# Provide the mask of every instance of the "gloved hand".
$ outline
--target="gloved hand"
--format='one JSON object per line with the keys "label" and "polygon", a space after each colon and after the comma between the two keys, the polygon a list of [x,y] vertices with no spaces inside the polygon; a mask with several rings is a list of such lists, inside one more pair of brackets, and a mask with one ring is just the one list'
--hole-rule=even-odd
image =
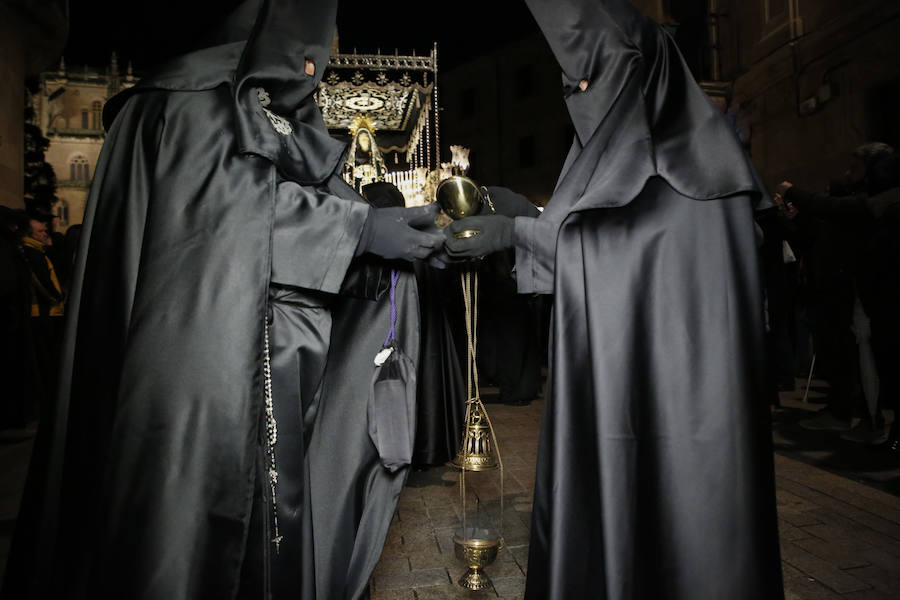
{"label": "gloved hand", "polygon": [[[412,207],[393,207],[372,209],[363,229],[356,251],[357,256],[367,252],[389,259],[403,259],[409,261],[426,258],[441,247],[445,237],[437,229],[433,221],[440,208],[434,204],[424,206]],[[433,231],[423,231],[429,228]]]}
{"label": "gloved hand", "polygon": [[[446,227],[448,234],[444,245],[450,257],[478,257],[487,255],[497,251],[513,247],[514,243],[514,218],[504,216],[497,214],[464,218],[453,222]],[[454,235],[465,230],[476,230],[479,234],[466,238],[458,238]]]}

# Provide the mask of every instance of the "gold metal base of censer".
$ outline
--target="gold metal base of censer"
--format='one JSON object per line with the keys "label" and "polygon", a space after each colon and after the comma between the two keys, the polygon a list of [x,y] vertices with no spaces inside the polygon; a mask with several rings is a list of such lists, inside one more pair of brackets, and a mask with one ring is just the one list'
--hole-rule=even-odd
{"label": "gold metal base of censer", "polygon": [[489,577],[484,573],[483,568],[488,565],[493,563],[497,556],[499,550],[503,544],[502,538],[492,538],[482,539],[464,538],[454,534],[453,538],[455,549],[455,556],[467,565],[467,572],[458,580],[458,584],[463,587],[475,591],[490,588],[492,583]]}

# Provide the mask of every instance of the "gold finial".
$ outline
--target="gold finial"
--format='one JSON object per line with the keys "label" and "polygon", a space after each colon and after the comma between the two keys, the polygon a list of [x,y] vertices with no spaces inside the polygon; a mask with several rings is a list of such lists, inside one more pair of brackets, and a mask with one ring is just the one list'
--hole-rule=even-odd
{"label": "gold finial", "polygon": [[374,135],[376,131],[376,129],[374,125],[367,115],[363,114],[357,114],[351,122],[349,129],[351,136],[355,136],[357,132],[361,129],[367,130]]}

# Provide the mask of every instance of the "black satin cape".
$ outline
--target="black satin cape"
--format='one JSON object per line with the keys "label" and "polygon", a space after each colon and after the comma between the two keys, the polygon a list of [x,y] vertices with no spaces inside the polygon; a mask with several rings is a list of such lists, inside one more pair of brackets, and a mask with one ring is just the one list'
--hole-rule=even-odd
{"label": "black satin cape", "polygon": [[[334,182],[345,148],[329,136],[311,96],[327,60],[336,11],[334,3],[249,0],[240,6],[208,46],[176,59],[106,105],[108,132],[91,189],[70,300],[59,397],[53,414],[41,423],[3,589],[4,600],[109,598],[184,600],[235,598],[245,557],[264,403],[263,347],[273,247],[294,244],[299,272],[316,292],[331,295],[332,339],[318,399],[319,411],[307,452],[308,500],[305,510],[304,599],[364,598],[408,469],[384,470],[367,433],[366,406],[375,356],[389,326],[390,305],[373,299],[383,287],[382,267],[357,273],[351,260],[369,205]],[[322,227],[300,225],[302,239],[274,239],[276,184],[280,178],[332,196],[335,208],[312,213]],[[400,342],[407,356],[418,357],[418,300],[411,272],[405,272],[398,285]],[[278,134],[255,96],[256,86],[264,86],[273,98],[269,109],[291,123],[292,135]],[[302,74],[306,56],[319,65],[314,78]]]}
{"label": "black satin cape", "polygon": [[[563,69],[568,105],[577,136],[549,204],[538,219],[516,218],[516,273],[519,292],[554,293],[548,395],[538,455],[526,595],[529,600],[581,598],[608,599],[773,599],[783,597],[775,505],[772,448],[766,403],[762,401],[764,374],[762,307],[752,208],[763,196],[754,171],[722,115],[695,84],[670,37],[625,0],[525,0]],[[591,82],[584,93],[576,89],[582,78]]]}

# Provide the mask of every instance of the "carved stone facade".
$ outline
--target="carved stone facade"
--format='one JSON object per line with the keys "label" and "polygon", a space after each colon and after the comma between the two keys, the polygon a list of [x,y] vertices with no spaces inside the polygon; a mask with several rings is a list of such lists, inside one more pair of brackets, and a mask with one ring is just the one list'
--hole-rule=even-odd
{"label": "carved stone facade", "polygon": [[58,229],[64,232],[70,225],[82,222],[88,192],[105,134],[102,121],[102,111],[107,99],[137,82],[129,66],[124,75],[120,74],[116,58],[114,53],[110,65],[102,70],[83,66],[68,68],[62,59],[57,70],[41,73],[40,89],[33,99],[37,120],[43,134],[51,141],[45,155],[47,162],[53,166],[57,179],[57,203],[53,208],[59,218]]}

